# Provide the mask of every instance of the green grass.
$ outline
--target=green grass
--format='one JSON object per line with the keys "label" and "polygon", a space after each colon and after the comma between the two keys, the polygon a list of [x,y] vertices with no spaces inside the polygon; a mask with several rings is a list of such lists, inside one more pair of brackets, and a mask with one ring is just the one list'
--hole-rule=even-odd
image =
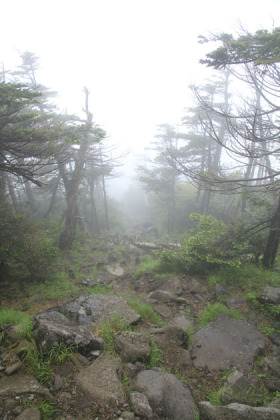
{"label": "green grass", "polygon": [[155,272],[159,273],[163,271],[162,270],[161,265],[159,260],[153,258],[149,255],[144,255],[143,258],[143,260],[138,267],[134,274],[134,279],[138,279],[143,275],[148,272]]}
{"label": "green grass", "polygon": [[210,322],[214,320],[222,313],[224,313],[228,315],[233,318],[239,319],[243,319],[242,314],[240,314],[237,310],[228,308],[222,304],[218,302],[216,302],[216,303],[212,305],[208,302],[199,318],[199,328],[203,328],[205,326]]}
{"label": "green grass", "polygon": [[128,297],[127,301],[130,306],[140,315],[143,321],[147,321],[153,323],[157,325],[163,325],[163,323],[159,314],[157,314],[151,306],[145,303],[143,303],[137,300],[134,300]]}
{"label": "green grass", "polygon": [[275,287],[280,287],[280,277],[279,272],[271,270],[265,269],[262,267],[255,264],[246,263],[238,267],[223,267],[218,270],[215,274],[209,277],[209,286],[213,289],[217,283],[238,286],[247,290],[249,289],[254,290],[258,292],[262,291],[263,288],[268,285]]}
{"label": "green grass", "polygon": [[41,353],[43,352],[38,351],[36,347],[31,343],[26,348],[26,353],[24,359],[27,370],[33,373],[39,383],[46,386],[50,386],[52,383],[54,374],[53,373],[53,365],[62,365],[69,358],[73,358],[74,347],[68,346],[62,343],[57,346],[55,346],[46,354]]}
{"label": "green grass", "polygon": [[55,414],[57,411],[57,409],[55,407],[55,403],[48,401],[44,400],[46,401],[43,401],[36,406],[39,410],[40,411],[42,420],[47,420],[52,419]]}
{"label": "green grass", "polygon": [[52,384],[53,376],[53,372],[51,366],[51,359],[48,357],[46,357],[40,352],[31,344],[26,348],[27,352],[24,358],[24,360],[28,370],[32,372],[39,383],[46,386],[50,386]]}
{"label": "green grass", "polygon": [[21,337],[31,338],[32,336],[32,323],[31,316],[20,311],[12,309],[4,309],[0,311],[0,325],[7,324],[15,325],[19,325],[18,336]]}
{"label": "green grass", "polygon": [[155,368],[159,366],[162,362],[164,351],[158,347],[157,343],[155,341],[151,341],[150,346],[151,350],[151,354],[148,364],[147,362],[147,367],[151,368]]}
{"label": "green grass", "polygon": [[114,336],[119,332],[130,330],[130,328],[127,324],[124,318],[119,315],[115,315],[109,320],[104,320],[100,325],[96,334],[101,337],[104,341],[104,348],[105,352],[111,354],[115,354],[114,346],[115,338]]}
{"label": "green grass", "polygon": [[32,296],[33,295],[42,294],[48,299],[55,299],[60,298],[65,296],[69,293],[73,293],[78,291],[78,287],[69,279],[66,273],[62,272],[57,274],[57,275],[53,280],[38,284],[30,284],[27,289],[28,294]]}
{"label": "green grass", "polygon": [[114,292],[112,286],[101,285],[97,285],[92,287],[88,287],[86,286],[83,290],[83,294],[89,295],[90,294],[95,294],[110,295],[114,294]]}
{"label": "green grass", "polygon": [[206,397],[209,402],[214,406],[222,406],[223,404],[221,400],[221,392],[219,391],[211,391]]}

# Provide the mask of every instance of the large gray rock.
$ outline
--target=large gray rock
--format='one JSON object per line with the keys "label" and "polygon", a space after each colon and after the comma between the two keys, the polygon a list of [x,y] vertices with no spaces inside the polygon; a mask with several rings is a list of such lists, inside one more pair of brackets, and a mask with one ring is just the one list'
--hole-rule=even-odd
{"label": "large gray rock", "polygon": [[11,376],[0,377],[0,396],[3,397],[16,395],[29,394],[36,394],[47,398],[51,400],[52,397],[48,389],[39,384],[38,382],[32,375],[28,374],[17,373]]}
{"label": "large gray rock", "polygon": [[275,288],[270,286],[266,286],[261,296],[258,297],[259,301],[262,303],[275,304],[279,304],[280,302],[280,288]]}
{"label": "large gray rock", "polygon": [[161,418],[176,420],[195,420],[196,414],[196,407],[189,388],[181,383],[175,375],[153,370],[144,370],[137,375],[134,384],[134,390],[139,392],[145,394],[154,413],[158,415]]}
{"label": "large gray rock", "polygon": [[107,295],[94,294],[86,296],[81,296],[74,301],[52,309],[65,315],[70,320],[79,324],[89,324],[104,321],[102,320],[108,319],[117,314],[123,317],[128,325],[135,324],[140,320],[140,316],[129,306],[125,300],[120,297],[112,295]]}
{"label": "large gray rock", "polygon": [[253,326],[247,322],[242,320],[234,319],[224,314],[220,314],[216,320],[211,322],[195,334],[192,346],[192,355],[195,367],[207,367],[211,370],[219,369],[222,370],[228,370],[234,368],[239,368],[249,370],[253,367],[254,360],[257,355],[265,350],[265,340],[262,334]]}
{"label": "large gray rock", "polygon": [[134,363],[138,361],[141,362],[146,362],[150,359],[151,351],[148,338],[143,335],[130,332],[122,332],[115,337],[115,349],[121,357],[124,362],[129,362]]}
{"label": "large gray rock", "polygon": [[200,417],[204,420],[280,420],[280,411],[278,408],[270,407],[252,407],[247,405],[235,403],[230,404],[226,406],[214,406],[209,402],[202,401],[198,404],[199,406]]}
{"label": "large gray rock", "polygon": [[78,374],[76,379],[78,387],[80,388],[89,400],[94,401],[100,404],[104,405],[108,404],[113,406],[123,395],[124,391],[120,380],[121,374],[121,366],[111,355],[103,354],[88,367],[87,367]]}
{"label": "large gray rock", "polygon": [[74,346],[83,354],[87,354],[91,351],[103,349],[104,345],[103,340],[92,333],[82,326],[75,325],[70,323],[69,320],[59,313],[54,311],[46,314],[41,314],[34,318],[34,334],[37,346],[44,352],[50,351],[53,346],[56,346],[62,343],[69,346]]}

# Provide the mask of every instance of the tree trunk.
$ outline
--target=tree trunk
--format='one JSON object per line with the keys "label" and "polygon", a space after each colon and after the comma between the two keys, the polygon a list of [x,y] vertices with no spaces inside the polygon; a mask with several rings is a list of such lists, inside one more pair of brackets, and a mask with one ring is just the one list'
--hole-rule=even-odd
{"label": "tree trunk", "polygon": [[279,246],[280,240],[280,197],[279,195],[276,211],[271,221],[270,230],[267,240],[266,245],[265,251],[263,256],[262,265],[266,268],[272,268],[275,262]]}
{"label": "tree trunk", "polygon": [[[59,243],[60,249],[70,249],[75,238],[76,229],[77,223],[81,223],[81,219],[79,215],[78,203],[79,189],[82,180],[84,167],[86,162],[86,157],[88,146],[88,140],[86,134],[81,141],[79,150],[75,162],[75,166],[69,183],[66,192],[66,196],[67,208],[65,214],[65,224],[64,229],[60,236]],[[90,129],[92,119],[92,115],[88,109],[88,98],[89,92],[85,87],[86,103],[85,110],[87,117],[87,124]]]}
{"label": "tree trunk", "polygon": [[92,177],[89,178],[90,192],[90,207],[91,221],[90,225],[91,227],[91,231],[94,233],[100,234],[100,230],[98,216],[96,207],[95,203],[94,194],[94,178]]}

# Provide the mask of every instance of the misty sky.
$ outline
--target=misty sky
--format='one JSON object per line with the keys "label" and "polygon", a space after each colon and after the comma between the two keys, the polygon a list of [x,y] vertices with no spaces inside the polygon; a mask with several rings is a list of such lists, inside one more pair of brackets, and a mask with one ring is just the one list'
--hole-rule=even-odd
{"label": "misty sky", "polygon": [[95,122],[102,126],[115,144],[121,144],[124,149],[128,148],[134,151],[139,151],[152,140],[156,132],[156,126],[162,123],[179,124],[184,112],[184,108],[191,105],[191,97],[188,87],[191,83],[200,83],[206,77],[211,77],[211,72],[198,63],[209,47],[198,44],[197,39],[199,34],[207,35],[211,32],[240,32],[240,25],[252,32],[262,28],[271,30],[274,26],[279,26],[280,0],[195,0],[36,0],[0,0],[1,12],[0,41],[1,60],[7,69],[11,69],[20,63],[19,53],[30,51],[41,57],[41,69],[37,77],[37,81],[57,91],[59,106],[71,113],[81,114],[84,99],[82,87],[87,86],[91,93],[90,106]]}

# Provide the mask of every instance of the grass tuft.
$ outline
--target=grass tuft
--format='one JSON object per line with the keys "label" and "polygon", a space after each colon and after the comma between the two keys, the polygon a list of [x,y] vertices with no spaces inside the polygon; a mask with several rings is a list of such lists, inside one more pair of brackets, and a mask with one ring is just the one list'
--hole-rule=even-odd
{"label": "grass tuft", "polygon": [[226,314],[231,317],[237,319],[243,319],[242,314],[240,314],[237,310],[228,308],[222,304],[218,302],[216,302],[216,303],[212,305],[209,303],[206,305],[201,315],[200,314],[199,327],[200,329],[207,325],[207,324],[215,319],[222,313]]}
{"label": "grass tuft", "polygon": [[143,303],[137,300],[134,300],[128,297],[127,301],[130,306],[140,315],[143,321],[147,321],[153,323],[157,325],[163,325],[163,323],[159,314],[157,314],[151,306],[145,303]]}

